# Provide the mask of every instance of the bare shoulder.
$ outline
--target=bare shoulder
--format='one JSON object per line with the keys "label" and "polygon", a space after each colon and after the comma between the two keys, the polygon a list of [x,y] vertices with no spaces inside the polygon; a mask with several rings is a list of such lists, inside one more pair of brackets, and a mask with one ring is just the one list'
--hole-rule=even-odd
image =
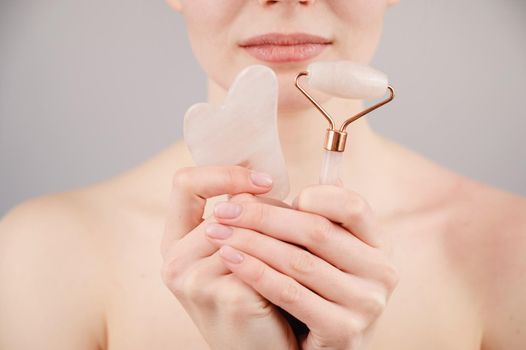
{"label": "bare shoulder", "polygon": [[103,290],[101,282],[102,261],[98,250],[99,238],[94,232],[88,206],[81,193],[72,192],[35,198],[22,203],[9,211],[0,221],[0,309],[0,348],[83,349],[99,349],[104,339],[104,327],[102,306]]}
{"label": "bare shoulder", "polygon": [[486,260],[484,266],[490,278],[487,282],[487,291],[482,308],[487,326],[484,341],[485,349],[508,349],[513,350],[526,349],[526,198],[505,193],[488,194],[486,208],[482,214],[494,217],[486,233],[487,238],[482,241],[482,247]]}
{"label": "bare shoulder", "polygon": [[448,248],[461,272],[474,290],[484,325],[483,338],[483,349],[506,349],[515,350],[526,349],[526,198],[473,181],[460,181],[454,207],[449,235],[447,240]]}
{"label": "bare shoulder", "polygon": [[[0,349],[77,349],[82,350],[103,349],[122,334],[122,344],[140,339],[147,343],[159,338],[158,329],[144,325],[145,333],[137,332],[131,335],[128,328],[119,329],[110,338],[110,313],[121,320],[115,327],[132,327],[129,320],[123,319],[109,305],[116,300],[123,301],[122,292],[132,290],[135,294],[152,298],[154,306],[165,301],[170,307],[179,306],[165,288],[161,289],[160,268],[161,264],[160,243],[173,172],[186,158],[179,145],[118,176],[96,184],[69,192],[34,198],[16,206],[0,219],[0,313]],[[149,312],[153,315],[143,321],[154,319],[161,321],[156,309],[149,304],[122,304],[139,312]]]}

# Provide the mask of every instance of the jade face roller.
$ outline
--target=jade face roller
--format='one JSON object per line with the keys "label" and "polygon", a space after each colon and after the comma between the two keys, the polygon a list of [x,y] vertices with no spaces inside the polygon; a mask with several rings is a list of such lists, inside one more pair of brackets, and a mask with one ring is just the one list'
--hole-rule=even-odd
{"label": "jade face roller", "polygon": [[[273,70],[263,65],[254,65],[246,68],[237,75],[222,106],[217,106],[207,103],[198,103],[188,109],[184,118],[184,139],[196,165],[243,165],[253,170],[265,172],[271,175],[274,181],[272,190],[260,196],[283,200],[289,194],[289,182],[287,170],[281,149],[277,125],[277,78]],[[325,152],[320,178],[321,184],[337,184],[338,171],[345,145],[347,134],[345,130],[350,123],[393,99],[394,92],[387,82],[387,77],[379,71],[347,61],[312,62],[305,72],[300,72],[296,78],[295,85],[314,105],[329,122],[324,148]],[[349,118],[337,130],[332,118],[299,84],[299,79],[304,76],[308,77],[308,86],[339,97],[360,99],[381,97],[388,89],[391,94],[389,98]]]}
{"label": "jade face roller", "polygon": [[[349,124],[394,99],[394,89],[388,84],[388,80],[385,74],[370,67],[361,65],[348,61],[325,61],[323,62],[315,62],[308,66],[307,71],[300,72],[296,77],[295,86],[304,94],[329,122],[329,127],[326,133],[323,162],[320,177],[320,184],[337,184],[339,176],[339,169],[347,137],[346,129]],[[349,118],[337,130],[333,118],[299,85],[299,81],[302,76],[307,76],[309,86],[332,95],[344,98],[365,99],[377,98],[385,95],[388,89],[391,96],[382,101]]]}

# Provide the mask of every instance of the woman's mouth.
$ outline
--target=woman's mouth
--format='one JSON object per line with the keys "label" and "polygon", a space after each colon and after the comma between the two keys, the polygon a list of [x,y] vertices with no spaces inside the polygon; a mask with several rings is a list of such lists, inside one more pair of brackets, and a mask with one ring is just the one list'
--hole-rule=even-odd
{"label": "woman's mouth", "polygon": [[333,43],[331,40],[323,37],[302,33],[288,34],[272,33],[262,35],[249,38],[240,42],[239,46],[245,49],[251,55],[260,60],[272,63],[276,63],[295,62],[307,60],[317,56],[328,46]]}

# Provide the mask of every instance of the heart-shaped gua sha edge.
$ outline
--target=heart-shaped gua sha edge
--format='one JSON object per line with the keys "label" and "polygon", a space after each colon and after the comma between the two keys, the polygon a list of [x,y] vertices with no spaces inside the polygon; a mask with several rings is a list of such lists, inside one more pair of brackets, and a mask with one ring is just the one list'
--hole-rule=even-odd
{"label": "heart-shaped gua sha edge", "polygon": [[252,65],[240,72],[232,84],[223,105],[217,106],[207,103],[196,103],[188,109],[184,117],[184,139],[196,165],[241,165],[253,170],[267,173],[272,176],[273,186],[270,191],[259,196],[282,200],[289,194],[289,179],[280,143],[277,124],[277,108],[278,88],[276,75],[270,68],[262,65]]}

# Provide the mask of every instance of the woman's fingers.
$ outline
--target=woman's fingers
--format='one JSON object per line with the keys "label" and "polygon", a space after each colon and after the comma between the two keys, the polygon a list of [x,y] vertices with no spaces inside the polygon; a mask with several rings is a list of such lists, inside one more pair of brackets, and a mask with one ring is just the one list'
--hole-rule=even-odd
{"label": "woman's fingers", "polygon": [[[380,251],[372,248],[351,234],[339,225],[333,223],[325,217],[297,210],[278,207],[256,202],[229,203],[225,202],[216,203],[214,210],[215,219],[220,223],[251,229],[265,234],[277,239],[304,247],[317,256],[344,271],[365,277],[378,277],[382,279],[390,279],[385,269],[386,259]],[[226,208],[230,205],[238,206],[236,208]],[[237,212],[237,216],[231,217]],[[354,259],[349,257],[359,257]]]}
{"label": "woman's fingers", "polygon": [[204,259],[208,259],[217,251],[217,247],[204,237],[205,228],[207,224],[215,222],[212,218],[208,218],[200,224],[196,228],[180,239],[171,244],[164,257],[163,272],[165,280],[170,281],[184,275],[191,270]]}
{"label": "woman's fingers", "polygon": [[264,297],[307,325],[310,330],[306,338],[300,340],[303,349],[340,349],[355,348],[370,325],[379,317],[398,281],[398,274],[381,249],[383,244],[371,209],[361,197],[341,187],[331,186],[318,186],[317,191],[303,191],[292,208],[272,206],[262,202],[217,203],[214,209],[214,217],[218,222],[207,226],[207,232],[214,228],[217,234],[209,240],[221,247],[219,251],[225,265],[236,276],[253,288]]}
{"label": "woman's fingers", "polygon": [[[229,227],[219,224],[212,224],[208,227],[216,230],[207,229],[209,241],[218,246],[227,245],[232,247],[260,260],[279,272],[289,276],[325,299],[355,310],[365,313],[378,315],[386,303],[384,290],[362,278],[343,272],[322,259],[303,249],[252,230],[238,227]],[[349,256],[350,260],[360,259],[360,256]],[[228,238],[221,234],[225,232],[230,232]]]}
{"label": "woman's fingers", "polygon": [[[200,223],[192,230],[182,237],[172,242],[172,243],[165,253],[165,261],[171,261],[172,267],[178,271],[184,271],[200,259],[208,257],[217,251],[217,247],[209,242],[205,237],[205,229],[208,224],[218,222],[212,215]],[[252,202],[271,203],[274,205],[280,205],[282,202],[262,197],[258,197],[248,193],[240,193],[242,194],[233,195],[230,201],[235,203],[246,202]]]}
{"label": "woman's fingers", "polygon": [[[215,253],[196,262],[182,273],[175,274],[167,283],[168,287],[184,307],[197,325],[205,325],[215,321],[210,316],[215,313],[227,310],[232,314],[247,315],[246,310],[250,310],[249,314],[254,317],[266,317],[269,312],[270,303],[262,299],[260,295],[254,292],[252,288],[235,276],[224,264],[217,249]],[[206,312],[196,310],[206,310]]]}
{"label": "woman's fingers", "polygon": [[382,242],[383,238],[374,218],[372,209],[366,201],[357,193],[348,189],[341,187],[329,185],[315,185],[304,188],[296,198],[293,203],[293,208],[303,211],[320,215],[332,221],[341,225],[360,239],[367,244],[373,247],[378,248],[382,247]]}
{"label": "woman's fingers", "polygon": [[199,167],[186,167],[178,169],[174,175],[163,239],[161,245],[163,256],[173,241],[181,238],[201,223],[207,198],[225,194],[236,194],[246,192],[256,194],[267,193],[272,187],[270,183],[264,180],[262,175],[241,166],[201,166]]}
{"label": "woman's fingers", "polygon": [[[184,271],[178,266],[176,266],[171,269],[172,275],[168,283],[171,291],[177,296],[182,295],[186,296],[183,299],[190,297],[198,299],[200,294],[208,295],[204,289],[211,281],[221,276],[231,273],[229,269],[225,267],[220,258],[217,250],[214,254],[196,261],[191,267],[184,268]],[[177,260],[174,260],[170,263],[177,264]]]}
{"label": "woman's fingers", "polygon": [[260,260],[246,253],[224,244],[219,251],[225,264],[237,277],[247,284],[272,303],[282,308],[298,319],[304,322],[310,330],[306,343],[312,342],[309,337],[313,337],[324,342],[327,348],[346,348],[349,339],[358,337],[366,327],[366,322],[358,315],[332,302],[325,300],[312,291],[302,285],[292,278],[277,271]]}

